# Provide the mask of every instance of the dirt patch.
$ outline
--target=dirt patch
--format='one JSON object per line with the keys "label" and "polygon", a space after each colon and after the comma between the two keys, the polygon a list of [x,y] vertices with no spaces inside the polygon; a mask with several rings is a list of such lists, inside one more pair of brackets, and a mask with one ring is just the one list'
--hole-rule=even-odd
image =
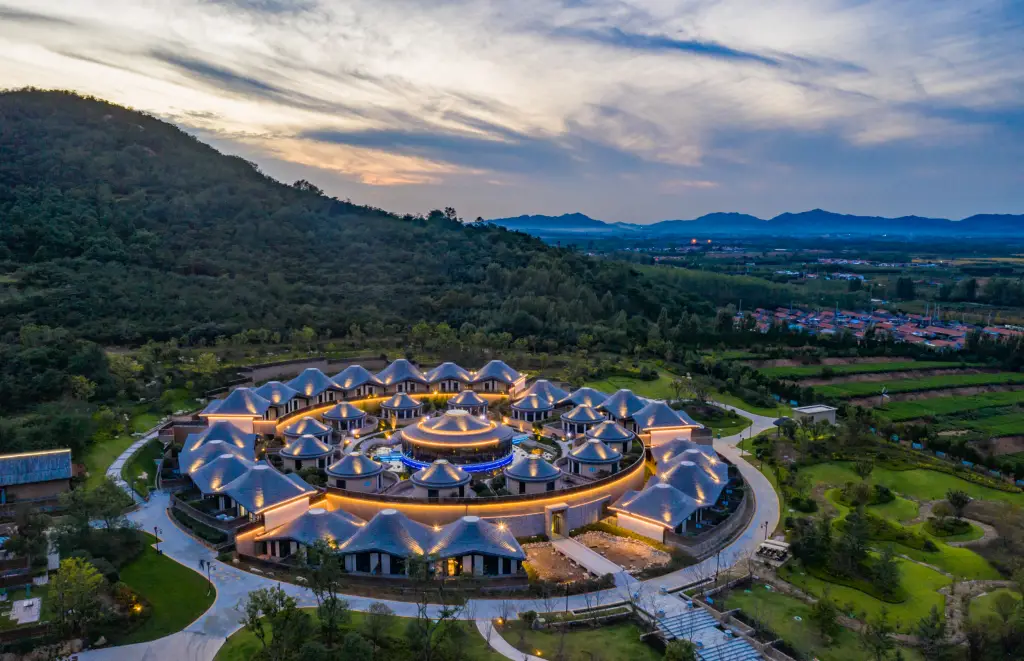
{"label": "dirt patch", "polygon": [[[1022,389],[1022,385],[992,385],[945,389],[893,394],[889,396],[888,402],[914,401],[956,396],[967,396],[987,392],[993,392],[1014,391]],[[879,405],[879,396],[875,396],[856,398],[847,400],[848,404],[871,408]]]}
{"label": "dirt patch", "polygon": [[989,370],[972,368],[965,369],[955,368],[945,368],[947,369],[917,370],[841,375],[830,378],[799,379],[800,386],[833,385],[854,382],[880,382],[911,379],[946,375],[988,373],[996,373],[1000,370],[993,369]]}
{"label": "dirt patch", "polygon": [[589,531],[574,538],[574,539],[602,555],[612,562],[622,567],[632,574],[637,573],[645,569],[667,565],[671,559],[670,554],[653,548],[645,543],[628,538],[597,531]]}
{"label": "dirt patch", "polygon": [[536,572],[541,580],[561,582],[583,580],[591,577],[590,573],[583,568],[576,565],[558,551],[548,542],[539,542],[522,545],[522,547],[527,556],[527,561]]}
{"label": "dirt patch", "polygon": [[962,429],[955,430],[947,430],[939,432],[937,435],[941,437],[953,437],[965,435],[970,433],[970,430]]}
{"label": "dirt patch", "polygon": [[1024,435],[1013,435],[1009,436],[997,437],[984,441],[984,451],[990,455],[997,456],[1024,452]]}

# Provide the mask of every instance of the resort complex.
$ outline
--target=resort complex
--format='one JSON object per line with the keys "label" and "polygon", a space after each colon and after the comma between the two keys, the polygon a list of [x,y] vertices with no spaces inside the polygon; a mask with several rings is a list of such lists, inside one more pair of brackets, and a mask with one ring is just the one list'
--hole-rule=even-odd
{"label": "resort complex", "polygon": [[569,389],[544,379],[531,380],[498,359],[472,371],[448,361],[427,370],[400,358],[375,373],[361,365],[349,365],[333,377],[309,367],[289,381],[239,387],[210,402],[193,418],[176,424],[172,434],[182,442],[177,458],[179,479],[172,505],[178,519],[221,531],[241,556],[267,562],[289,563],[318,541],[325,541],[342,556],[348,573],[405,577],[415,560],[425,560],[434,576],[526,577],[521,565],[527,556],[518,539],[557,538],[603,519],[658,543],[675,544],[685,550],[695,540],[704,541],[737,510],[743,494],[737,472],[713,450],[708,430],[666,402],[641,397],[628,390],[606,393],[590,388]]}

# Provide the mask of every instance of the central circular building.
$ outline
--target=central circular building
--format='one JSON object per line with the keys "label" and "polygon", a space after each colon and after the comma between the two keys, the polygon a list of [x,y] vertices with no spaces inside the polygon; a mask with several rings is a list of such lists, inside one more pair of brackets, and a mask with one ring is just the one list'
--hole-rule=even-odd
{"label": "central circular building", "polygon": [[403,464],[415,470],[425,468],[438,459],[444,459],[468,472],[485,472],[495,470],[512,462],[512,438],[515,432],[509,427],[483,417],[475,416],[464,410],[448,410],[443,415],[423,419],[401,430]]}

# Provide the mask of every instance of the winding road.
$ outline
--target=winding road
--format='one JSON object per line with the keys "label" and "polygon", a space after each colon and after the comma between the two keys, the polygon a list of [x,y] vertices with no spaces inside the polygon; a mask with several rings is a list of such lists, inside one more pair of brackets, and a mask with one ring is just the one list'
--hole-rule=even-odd
{"label": "winding road", "polygon": [[[200,560],[211,565],[210,577],[217,590],[216,600],[206,612],[182,631],[150,642],[88,651],[78,654],[81,661],[156,661],[163,658],[181,661],[211,661],[229,636],[240,628],[238,605],[250,591],[278,585],[297,600],[300,606],[315,606],[311,590],[247,572],[216,560],[214,553],[178,528],[167,516],[169,495],[155,491],[150,499],[129,515],[129,519],[148,532],[161,529],[159,546],[166,556],[200,573]],[[741,433],[713,441],[715,450],[735,464],[754,495],[756,508],[747,527],[720,553],[694,565],[645,581],[639,581],[625,574],[618,576],[616,586],[596,594],[570,596],[566,602],[569,609],[593,607],[595,603],[612,603],[630,599],[670,613],[684,605],[677,598],[660,594],[661,588],[672,590],[714,575],[716,569],[729,567],[748,556],[779,523],[780,503],[768,479],[743,458],[737,444],[742,439],[773,428],[774,418],[750,413],[732,406],[720,405],[752,420],[752,426]],[[548,611],[541,599],[474,599],[467,602],[462,618],[484,621],[529,610]],[[385,602],[398,616],[416,616],[416,603],[345,595],[353,611],[365,611],[374,602]],[[130,454],[130,450],[116,460],[114,466],[121,466]],[[504,652],[494,639],[491,644],[500,652]],[[512,658],[521,661],[521,652]]]}

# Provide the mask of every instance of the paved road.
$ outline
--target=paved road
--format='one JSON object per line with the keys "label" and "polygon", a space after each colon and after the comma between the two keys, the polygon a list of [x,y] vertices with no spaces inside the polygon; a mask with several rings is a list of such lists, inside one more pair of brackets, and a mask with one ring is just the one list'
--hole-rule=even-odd
{"label": "paved road", "polygon": [[[211,661],[227,636],[240,628],[237,605],[251,590],[278,585],[297,599],[302,607],[316,604],[309,589],[239,570],[230,565],[215,560],[214,553],[182,531],[169,519],[166,510],[169,498],[165,493],[154,493],[148,502],[128,516],[149,533],[157,526],[162,530],[160,547],[167,556],[198,572],[200,558],[213,564],[211,578],[217,589],[217,597],[210,609],[184,630],[155,641],[103,650],[86,651],[79,655],[83,661],[153,661],[157,659],[173,659],[177,661]],[[755,497],[755,511],[746,529],[717,556],[669,574],[642,582],[628,577],[614,588],[588,595],[574,595],[558,605],[574,609],[593,607],[595,603],[611,603],[632,598],[648,608],[676,608],[678,598],[659,594],[659,588],[676,588],[713,576],[717,568],[727,568],[751,553],[764,538],[766,530],[774,530],[780,518],[779,503],[773,488],[762,473],[741,458],[736,443],[749,435],[745,432],[714,441],[715,449],[735,464]],[[469,601],[462,617],[466,619],[486,620],[530,610],[543,611],[551,609],[543,601],[532,599],[477,599]],[[375,601],[384,601],[398,616],[415,616],[417,605],[407,602],[376,600],[358,596],[345,596],[353,610],[364,611]],[[754,421],[750,431],[754,434],[773,427],[773,418],[736,411]],[[510,659],[523,661],[523,653],[516,652]]]}

